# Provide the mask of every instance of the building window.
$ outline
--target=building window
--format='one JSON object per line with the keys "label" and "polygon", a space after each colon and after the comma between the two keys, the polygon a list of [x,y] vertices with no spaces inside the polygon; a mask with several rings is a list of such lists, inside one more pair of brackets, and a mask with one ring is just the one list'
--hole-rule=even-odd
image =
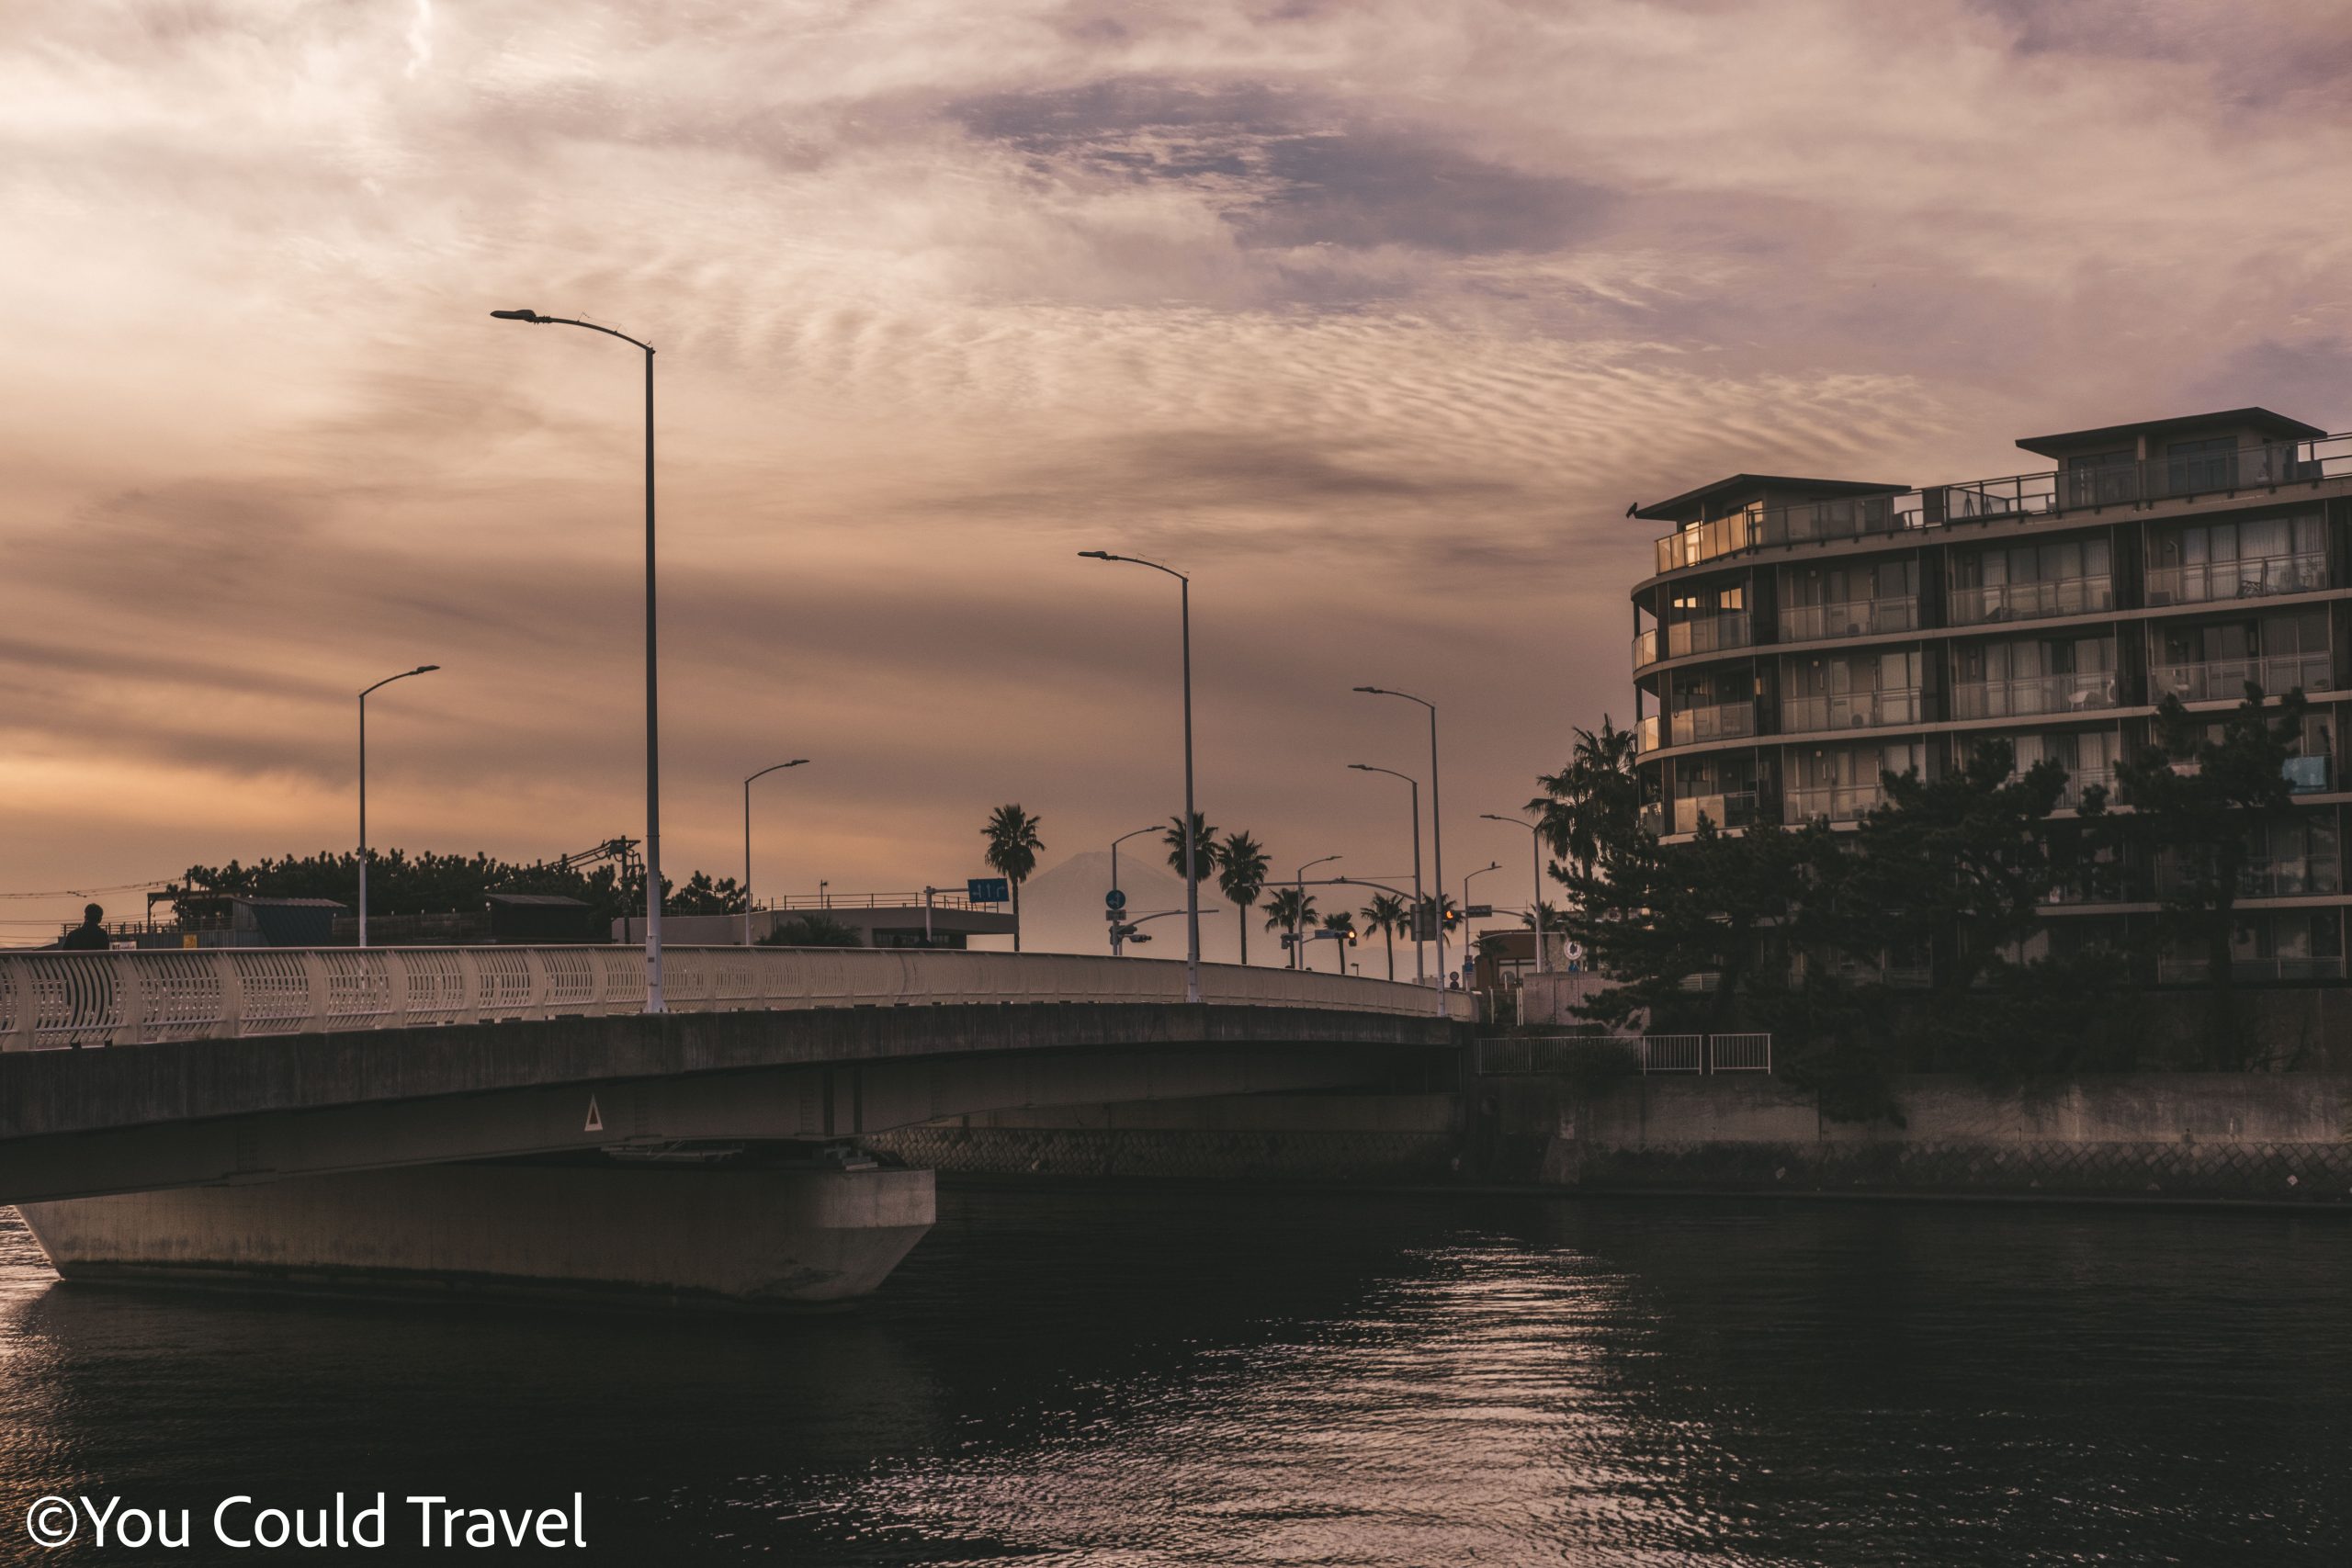
{"label": "building window", "polygon": [[2208,602],[2315,591],[2328,585],[2324,513],[2312,510],[2290,515],[2197,525],[2155,530],[2151,535],[2146,598],[2151,605]]}

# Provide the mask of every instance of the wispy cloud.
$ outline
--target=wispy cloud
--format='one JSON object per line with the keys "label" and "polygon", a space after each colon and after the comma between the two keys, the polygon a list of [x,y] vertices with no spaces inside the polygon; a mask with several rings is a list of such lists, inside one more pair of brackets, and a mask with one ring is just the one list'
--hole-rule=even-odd
{"label": "wispy cloud", "polygon": [[1649,547],[1623,507],[1744,466],[1916,480],[2012,468],[2009,434],[2197,404],[2266,400],[2340,425],[2352,325],[2352,117],[2339,93],[2352,25],[2335,0],[2047,0],[1294,4],[898,0],[720,11],[604,4],[104,6],[31,0],[0,50],[0,299],[12,363],[0,585],[0,885],[67,886],[342,836],[347,692],[417,658],[449,667],[387,716],[385,821],[404,840],[550,852],[617,830],[633,812],[637,368],[625,344],[485,318],[523,304],[621,323],[660,346],[673,852],[721,861],[731,780],[781,743],[821,757],[794,789],[797,866],[842,885],[937,874],[970,860],[981,807],[1017,795],[1076,839],[1167,804],[1168,605],[1071,558],[1081,542],[1163,550],[1197,571],[1205,784],[1225,817],[1282,841],[1379,843],[1389,816],[1331,787],[1323,766],[1402,741],[1344,687],[1406,676],[1445,694],[1460,797],[1512,805],[1574,722],[1627,707],[1624,592]]}

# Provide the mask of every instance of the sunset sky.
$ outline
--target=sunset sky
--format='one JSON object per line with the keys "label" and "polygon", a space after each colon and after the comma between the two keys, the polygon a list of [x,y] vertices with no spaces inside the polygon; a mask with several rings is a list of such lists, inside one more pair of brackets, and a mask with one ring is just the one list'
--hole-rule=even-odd
{"label": "sunset sky", "polygon": [[[1525,863],[1525,838],[1475,815],[1518,808],[1579,726],[1630,713],[1627,596],[1657,530],[1623,511],[1740,468],[1918,483],[2032,469],[2017,435],[2254,402],[2340,431],[2352,413],[2352,11],[2338,0],[1789,0],[1789,4],[1065,2],[605,5],[551,0],[12,0],[0,36],[0,300],[8,371],[0,541],[0,893],[109,886],[213,862],[354,843],[354,693],[419,661],[446,667],[370,703],[374,842],[534,859],[642,829],[638,362],[625,344],[487,318],[519,306],[610,322],[661,349],[666,868],[738,871],[741,776],[792,755],[813,765],[761,784],[766,890],[906,888],[975,874],[988,809],[1013,799],[1044,817],[1048,864],[1178,809],[1174,584],[1074,558],[1092,547],[1154,557],[1193,573],[1202,807],[1267,841],[1280,868],[1333,852],[1366,874],[1404,869],[1402,788],[1344,765],[1427,766],[1419,710],[1349,694],[1367,682],[1421,692],[1444,708],[1448,871]],[[79,898],[0,903],[0,942],[30,941]],[[1519,870],[1480,897],[1523,901]]]}

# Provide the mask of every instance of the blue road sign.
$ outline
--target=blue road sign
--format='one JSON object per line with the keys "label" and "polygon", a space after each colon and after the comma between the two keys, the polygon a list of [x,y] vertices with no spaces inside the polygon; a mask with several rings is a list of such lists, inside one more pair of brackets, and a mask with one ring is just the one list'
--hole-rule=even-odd
{"label": "blue road sign", "polygon": [[1004,878],[973,878],[967,880],[967,899],[976,904],[1007,902],[1010,897],[1009,881]]}
{"label": "blue road sign", "polygon": [[1107,890],[1104,898],[1106,908],[1114,911],[1124,909],[1127,901],[1124,891],[1116,888]]}

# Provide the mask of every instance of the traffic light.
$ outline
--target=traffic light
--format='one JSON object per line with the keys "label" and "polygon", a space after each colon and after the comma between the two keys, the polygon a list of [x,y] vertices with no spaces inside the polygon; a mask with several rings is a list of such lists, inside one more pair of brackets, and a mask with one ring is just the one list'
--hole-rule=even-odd
{"label": "traffic light", "polygon": [[1462,913],[1456,908],[1449,906],[1442,908],[1442,920],[1443,928],[1449,931],[1462,922]]}

